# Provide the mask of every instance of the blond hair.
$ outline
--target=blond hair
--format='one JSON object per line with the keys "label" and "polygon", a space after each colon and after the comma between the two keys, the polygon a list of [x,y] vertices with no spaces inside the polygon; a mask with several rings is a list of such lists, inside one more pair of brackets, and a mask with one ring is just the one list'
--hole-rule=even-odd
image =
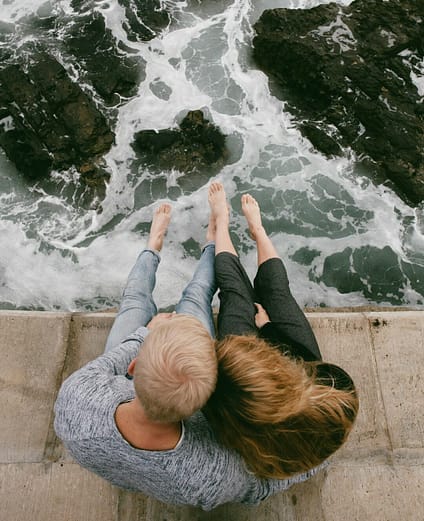
{"label": "blond hair", "polygon": [[134,376],[135,392],[148,418],[154,421],[163,422],[173,422],[186,418],[202,407],[210,396],[215,387],[217,375],[217,362],[214,342],[207,330],[195,317],[179,314],[158,324],[151,330],[140,350],[135,367]]}
{"label": "blond hair", "polygon": [[321,463],[343,444],[352,427],[358,411],[358,400],[352,380],[342,369],[331,364],[305,362],[294,360],[255,336],[229,336],[217,343],[218,369],[218,380],[216,388],[204,409],[205,414],[222,443],[242,455],[248,467],[259,477],[284,478],[312,468]]}

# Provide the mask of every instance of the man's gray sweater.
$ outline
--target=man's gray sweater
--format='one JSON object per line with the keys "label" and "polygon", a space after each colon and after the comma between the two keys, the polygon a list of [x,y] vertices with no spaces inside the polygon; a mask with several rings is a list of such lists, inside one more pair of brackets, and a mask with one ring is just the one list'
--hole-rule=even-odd
{"label": "man's gray sweater", "polygon": [[276,492],[285,490],[295,483],[304,481],[316,473],[320,467],[286,480],[259,479],[247,470],[241,457],[235,452],[224,447],[218,443],[210,426],[202,413],[198,412],[184,422],[181,439],[174,449],[161,451],[140,450],[132,447],[121,435],[115,423],[115,412],[118,405],[133,399],[135,395],[133,383],[125,376],[130,362],[137,356],[140,346],[148,333],[148,329],[141,327],[116,348],[102,355],[71,375],[62,385],[55,406],[55,430],[74,459],[84,467],[94,472],[119,487],[144,493],[166,503],[178,505],[192,505],[208,510],[229,502],[236,502],[254,505]]}

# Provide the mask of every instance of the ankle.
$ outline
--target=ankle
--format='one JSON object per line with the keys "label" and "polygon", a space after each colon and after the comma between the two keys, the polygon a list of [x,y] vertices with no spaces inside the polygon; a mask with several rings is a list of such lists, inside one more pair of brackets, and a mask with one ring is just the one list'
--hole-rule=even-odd
{"label": "ankle", "polygon": [[259,225],[253,225],[249,226],[249,231],[252,237],[256,242],[259,238],[260,239],[268,238],[267,234],[264,228],[261,224],[257,224]]}
{"label": "ankle", "polygon": [[163,243],[163,235],[160,236],[150,237],[147,244],[147,248],[152,250],[159,251],[162,249]]}
{"label": "ankle", "polygon": [[221,214],[217,216],[215,220],[216,225],[216,229],[225,227],[228,228],[229,224],[229,218],[228,214]]}

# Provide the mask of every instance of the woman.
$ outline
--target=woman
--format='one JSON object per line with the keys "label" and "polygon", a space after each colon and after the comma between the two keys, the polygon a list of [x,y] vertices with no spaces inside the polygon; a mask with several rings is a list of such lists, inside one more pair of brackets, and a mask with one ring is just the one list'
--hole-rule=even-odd
{"label": "woman", "polygon": [[215,241],[216,247],[215,268],[220,297],[217,352],[219,365],[217,386],[204,411],[209,421],[222,442],[242,455],[247,465],[258,477],[285,478],[310,469],[323,462],[344,443],[352,427],[358,411],[358,399],[353,382],[344,370],[334,365],[323,362],[316,340],[308,321],[290,293],[286,270],[262,225],[259,206],[254,198],[247,194],[242,196],[242,209],[247,221],[250,233],[257,246],[258,270],[253,287],[240,262],[229,233],[229,217],[225,192],[221,183],[213,183],[209,190],[209,201],[215,221]]}

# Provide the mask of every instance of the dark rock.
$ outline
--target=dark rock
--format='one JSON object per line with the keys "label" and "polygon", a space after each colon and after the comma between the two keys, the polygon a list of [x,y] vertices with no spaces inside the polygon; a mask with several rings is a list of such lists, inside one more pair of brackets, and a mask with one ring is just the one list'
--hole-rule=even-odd
{"label": "dark rock", "polygon": [[[166,10],[163,9],[160,0],[118,0],[118,2],[125,10],[126,21],[123,22],[123,27],[127,33],[129,41],[147,41],[157,36],[170,22],[170,17]],[[71,5],[74,10],[83,13],[90,12],[95,4],[94,0],[72,0]]]}
{"label": "dark rock", "polygon": [[148,156],[154,156],[159,153],[161,153],[181,141],[181,135],[179,131],[173,130],[163,130],[159,131],[149,130],[141,131],[135,135],[135,149],[144,153]]}
{"label": "dark rock", "polygon": [[102,211],[102,207],[98,204],[98,200],[103,200],[106,194],[107,183],[110,179],[110,172],[107,171],[102,161],[101,160],[96,163],[89,161],[79,166],[80,180],[83,186],[87,188],[87,193],[84,193],[80,200],[82,201],[86,200],[86,205],[91,208],[95,208],[99,213]]}
{"label": "dark rock", "polygon": [[180,130],[168,129],[159,131],[149,130],[138,132],[135,136],[133,147],[141,157],[143,162],[154,169],[165,170],[176,169],[182,172],[200,173],[207,169],[210,177],[213,171],[221,168],[228,154],[225,143],[225,137],[216,126],[205,119],[202,110],[188,112],[180,124]]}
{"label": "dark rock", "polygon": [[0,145],[5,151],[8,157],[16,166],[21,171],[31,177],[37,178],[46,174],[51,168],[52,164],[52,160],[49,154],[35,133],[29,128],[25,128],[16,115],[15,118],[7,111],[2,111],[0,118]]}
{"label": "dark rock", "polygon": [[17,65],[9,65],[0,71],[0,109],[2,125],[0,129],[0,143],[7,155],[23,173],[33,179],[48,174],[51,168],[61,169],[76,166],[77,168],[89,160],[93,162],[109,150],[115,138],[104,116],[77,84],[71,81],[62,65],[49,55],[39,54],[26,72]]}
{"label": "dark rock", "polygon": [[337,141],[337,139],[335,139],[325,130],[319,127],[318,123],[302,122],[299,127],[304,135],[313,143],[319,143],[319,150],[328,156],[341,154],[342,152],[340,145]]}
{"label": "dark rock", "polygon": [[128,56],[119,51],[117,44],[110,30],[106,28],[104,18],[98,13],[91,13],[77,19],[64,39],[66,49],[76,57],[82,76],[89,81],[104,100],[110,104],[118,102],[121,96],[130,97],[136,94],[139,83],[145,79],[145,62],[140,56]]}
{"label": "dark rock", "polygon": [[[54,55],[58,50],[66,63],[71,63],[80,83],[89,83],[108,105],[115,105],[120,103],[122,98],[128,98],[136,95],[139,83],[145,79],[145,61],[142,57],[134,55],[135,51],[127,47],[115,38],[111,30],[106,27],[104,18],[101,13],[92,9],[94,2],[88,2],[81,7],[81,12],[70,17],[50,16],[46,18],[39,14],[39,10],[17,25],[15,39],[8,37],[6,33],[4,38],[8,38],[8,48],[18,47],[16,54],[21,60],[23,55],[27,55],[30,62],[34,53],[43,51]],[[21,45],[21,41],[27,39],[32,43]],[[12,58],[12,64],[17,61]]]}
{"label": "dark rock", "polygon": [[137,40],[146,41],[150,40],[159,34],[170,23],[170,17],[168,13],[162,9],[160,0],[143,0],[142,2],[138,0],[118,0],[120,5],[125,8],[127,23],[122,24],[126,32],[130,41],[135,41]]}
{"label": "dark rock", "polygon": [[[14,24],[0,24],[0,144],[17,167],[27,178],[39,180],[43,178],[43,186],[54,188],[54,181],[46,177],[52,169],[61,170],[75,167],[81,175],[72,177],[77,183],[81,182],[81,193],[87,202],[90,193],[97,199],[102,197],[109,175],[100,159],[109,149],[115,138],[110,126],[117,114],[115,106],[137,94],[138,85],[145,79],[145,61],[135,51],[116,39],[107,27],[97,2],[92,0],[71,0],[72,16],[60,14],[49,2],[40,6],[35,13],[19,20]],[[161,7],[160,0],[137,2],[122,0],[121,4],[125,9],[127,21],[122,22],[133,40],[147,40],[152,38],[169,23],[169,16]],[[72,69],[72,81],[61,65],[51,55],[60,55],[64,63]],[[108,121],[97,106],[103,99]],[[84,92],[77,83],[90,87]]]}
{"label": "dark rock", "polygon": [[383,2],[376,0],[356,0],[346,7],[333,3],[309,9],[275,9],[265,11],[255,25],[254,56],[259,66],[277,82],[289,104],[289,109],[300,119],[299,128],[317,149],[328,155],[339,154],[342,148],[351,147],[358,156],[368,155],[381,174],[386,175],[413,204],[424,200],[424,163],[423,158],[424,132],[422,99],[411,79],[411,68],[418,67],[424,53],[423,22],[424,2],[411,0],[390,0]]}

